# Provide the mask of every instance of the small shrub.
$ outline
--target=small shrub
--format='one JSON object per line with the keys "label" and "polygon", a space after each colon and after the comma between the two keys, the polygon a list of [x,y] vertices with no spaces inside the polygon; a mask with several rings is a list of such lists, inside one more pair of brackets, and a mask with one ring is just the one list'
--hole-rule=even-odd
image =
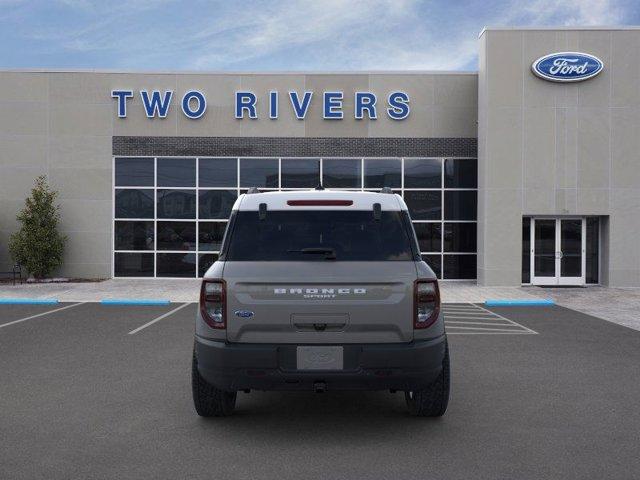
{"label": "small shrub", "polygon": [[25,200],[25,208],[16,216],[21,225],[19,230],[10,237],[9,250],[14,261],[24,266],[29,273],[38,279],[46,277],[62,264],[64,248],[67,237],[62,235],[58,231],[58,225],[60,218],[59,205],[54,204],[58,193],[50,188],[44,175],[37,178],[30,197]]}

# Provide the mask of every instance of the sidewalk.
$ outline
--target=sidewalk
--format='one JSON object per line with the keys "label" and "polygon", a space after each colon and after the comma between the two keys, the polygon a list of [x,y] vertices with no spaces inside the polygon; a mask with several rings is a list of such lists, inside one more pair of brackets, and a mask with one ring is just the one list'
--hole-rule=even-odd
{"label": "sidewalk", "polygon": [[[157,299],[165,299],[175,302],[193,302],[198,301],[200,280],[192,279],[112,279],[99,282],[32,284],[26,284],[13,286],[6,284],[0,286],[0,298],[54,298],[62,302],[90,302],[118,298]],[[440,282],[443,303],[482,303],[488,299],[539,299],[545,292],[540,293],[535,290],[516,287],[479,287],[473,282]]]}
{"label": "sidewalk", "polygon": [[[584,288],[559,288],[555,289],[534,287],[486,287],[478,286],[473,282],[448,282],[444,281],[440,283],[442,299],[444,303],[483,303],[489,299],[511,300],[530,299],[554,299],[557,304],[619,324],[640,330],[640,288],[612,288],[595,286]],[[128,299],[169,300],[174,303],[198,301],[200,279],[111,279],[100,282],[10,285],[6,284],[0,285],[0,298],[21,298],[56,299],[60,302],[95,302],[105,299]]]}

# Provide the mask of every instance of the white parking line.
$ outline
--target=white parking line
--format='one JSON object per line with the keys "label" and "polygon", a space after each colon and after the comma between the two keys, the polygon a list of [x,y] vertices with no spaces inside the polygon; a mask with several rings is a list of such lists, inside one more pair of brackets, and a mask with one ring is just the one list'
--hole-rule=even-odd
{"label": "white parking line", "polygon": [[450,329],[471,330],[491,332],[516,332],[519,330],[509,329],[499,329],[489,328],[475,327],[453,326],[449,326],[446,328]]}
{"label": "white parking line", "polygon": [[447,324],[457,324],[472,325],[476,325],[497,326],[512,326],[511,324],[505,323],[497,323],[479,322],[457,321],[451,321],[445,320],[446,325]]}
{"label": "white parking line", "polygon": [[147,327],[167,317],[191,304],[192,303],[185,303],[170,311],[160,316],[141,326],[133,330],[128,333],[130,335],[137,333]]}
{"label": "white parking line", "polygon": [[522,328],[533,334],[537,334],[537,332],[525,326],[511,320],[498,314],[478,305],[477,306],[477,307],[502,319],[513,324]]}
{"label": "white parking line", "polygon": [[483,330],[485,331],[474,331],[452,332],[447,332],[447,335],[531,335],[531,333],[526,331],[511,331],[507,332],[497,331]]}
{"label": "white parking line", "polygon": [[451,330],[455,329],[460,331],[451,331],[450,334],[537,334],[537,332],[494,312],[475,304],[470,303],[463,305],[459,304],[443,305],[443,312],[447,330]]}
{"label": "white parking line", "polygon": [[36,318],[60,311],[72,308],[79,305],[83,304],[85,302],[81,302],[69,305],[51,310],[37,314],[26,317],[9,322],[0,325],[0,328],[2,328],[19,323]]}

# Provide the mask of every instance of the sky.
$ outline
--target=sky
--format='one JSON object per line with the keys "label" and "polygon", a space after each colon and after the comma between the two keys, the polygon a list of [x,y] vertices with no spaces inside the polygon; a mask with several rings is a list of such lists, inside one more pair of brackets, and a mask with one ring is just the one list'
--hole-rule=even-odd
{"label": "sky", "polygon": [[253,0],[204,1],[140,0],[119,1],[107,0],[0,0],[0,68],[64,68],[155,71],[177,70],[218,71],[331,71],[376,70],[477,70],[478,35],[484,26],[541,26],[640,25],[640,0],[487,0],[483,1],[457,0],[317,0],[313,1]]}

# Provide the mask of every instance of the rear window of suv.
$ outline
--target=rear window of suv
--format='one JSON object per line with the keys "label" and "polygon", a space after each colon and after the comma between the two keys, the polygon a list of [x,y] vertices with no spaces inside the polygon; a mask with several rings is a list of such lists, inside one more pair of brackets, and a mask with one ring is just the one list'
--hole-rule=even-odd
{"label": "rear window of suv", "polygon": [[375,219],[372,211],[353,210],[347,211],[295,210],[297,211],[267,211],[264,219],[260,219],[257,211],[244,211],[234,212],[222,253],[226,261],[408,261],[414,259],[409,232],[413,233],[407,213],[398,211],[382,211],[379,221]]}

